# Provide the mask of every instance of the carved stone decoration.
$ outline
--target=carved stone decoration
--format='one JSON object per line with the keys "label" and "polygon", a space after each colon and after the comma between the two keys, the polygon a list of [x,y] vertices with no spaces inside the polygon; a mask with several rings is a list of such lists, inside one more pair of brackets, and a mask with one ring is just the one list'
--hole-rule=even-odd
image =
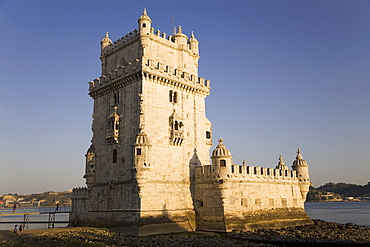
{"label": "carved stone decoration", "polygon": [[184,125],[183,120],[177,113],[176,115],[175,109],[173,113],[170,117],[169,120],[169,135],[170,143],[173,145],[177,146],[181,146],[184,139]]}
{"label": "carved stone decoration", "polygon": [[119,121],[120,117],[117,113],[117,106],[114,106],[114,112],[110,115],[107,118],[107,130],[106,139],[110,144],[118,143],[119,139],[119,129],[120,123]]}

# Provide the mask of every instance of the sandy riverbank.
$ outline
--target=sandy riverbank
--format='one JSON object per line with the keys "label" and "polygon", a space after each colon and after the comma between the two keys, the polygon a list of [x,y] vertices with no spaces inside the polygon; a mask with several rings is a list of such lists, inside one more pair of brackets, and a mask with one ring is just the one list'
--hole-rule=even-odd
{"label": "sandy riverbank", "polygon": [[315,225],[307,226],[293,227],[275,230],[260,230],[252,232],[231,233],[227,234],[206,233],[202,232],[144,237],[138,237],[128,236],[113,229],[105,229],[85,227],[69,228],[41,229],[26,229],[20,237],[15,235],[10,231],[0,231],[0,246],[208,246],[212,247],[223,246],[316,246],[370,246],[370,228],[349,224],[344,225],[335,223],[320,221],[315,221]]}

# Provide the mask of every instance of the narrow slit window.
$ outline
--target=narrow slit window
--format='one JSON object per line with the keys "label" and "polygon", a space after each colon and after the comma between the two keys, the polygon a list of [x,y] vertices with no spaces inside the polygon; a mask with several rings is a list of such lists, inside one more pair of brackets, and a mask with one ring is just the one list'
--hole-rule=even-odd
{"label": "narrow slit window", "polygon": [[172,102],[173,100],[172,94],[173,94],[172,90],[170,91],[169,92],[169,102]]}
{"label": "narrow slit window", "polygon": [[206,139],[211,139],[211,132],[210,131],[206,131]]}
{"label": "narrow slit window", "polygon": [[117,151],[115,148],[113,151],[113,163],[117,163],[118,158]]}
{"label": "narrow slit window", "polygon": [[174,92],[173,97],[173,102],[176,103],[178,102],[178,96],[177,92]]}

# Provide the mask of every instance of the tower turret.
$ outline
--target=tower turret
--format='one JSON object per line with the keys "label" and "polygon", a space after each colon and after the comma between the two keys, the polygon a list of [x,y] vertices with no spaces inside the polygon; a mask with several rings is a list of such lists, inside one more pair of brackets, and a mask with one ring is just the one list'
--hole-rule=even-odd
{"label": "tower turret", "polygon": [[145,35],[150,33],[151,28],[151,24],[152,22],[150,18],[147,14],[147,12],[145,8],[144,9],[143,13],[138,20],[139,28],[139,34],[141,35]]}
{"label": "tower turret", "polygon": [[137,134],[135,142],[133,146],[134,146],[134,155],[135,159],[134,160],[134,167],[138,168],[139,169],[150,166],[149,159],[149,150],[150,144],[147,136],[144,132],[142,128],[140,128],[140,132]]}
{"label": "tower turret", "polygon": [[288,170],[288,167],[286,166],[284,161],[283,160],[282,155],[279,156],[279,161],[277,167],[276,165],[276,169],[287,170]]}
{"label": "tower turret", "polygon": [[219,143],[216,148],[212,153],[212,164],[214,172],[215,173],[221,178],[226,178],[229,173],[230,175],[231,171],[231,167],[233,164],[231,152],[229,151],[223,143],[223,139],[221,138],[220,137],[218,141]]}
{"label": "tower turret", "polygon": [[309,187],[311,184],[309,177],[309,174],[307,162],[304,160],[301,154],[300,148],[297,149],[297,154],[296,158],[293,162],[292,167],[293,170],[296,170],[299,181],[302,198],[305,200],[306,198],[306,196],[309,190]]}
{"label": "tower turret", "polygon": [[192,50],[192,55],[198,56],[199,54],[198,45],[199,43],[195,37],[193,31],[191,33],[190,41],[189,39],[190,46],[191,52]]}
{"label": "tower turret", "polygon": [[96,164],[95,157],[95,150],[94,145],[91,145],[88,150],[85,156],[86,158],[86,162],[85,173],[84,177],[86,180],[86,184],[88,188],[90,190],[95,181],[95,162]]}
{"label": "tower turret", "polygon": [[112,44],[113,44],[110,38],[109,37],[108,33],[107,31],[105,36],[100,43],[101,43],[101,55],[104,55],[105,51],[106,51],[108,46]]}
{"label": "tower turret", "polygon": [[102,74],[105,74],[106,72],[107,60],[105,55],[110,46],[113,44],[108,35],[108,33],[107,31],[105,36],[100,43],[101,43],[101,57],[100,55],[101,64]]}
{"label": "tower turret", "polygon": [[175,38],[175,42],[179,45],[177,46],[181,49],[183,49],[187,48],[187,44],[188,38],[183,32],[182,34],[182,27],[180,26],[178,26],[177,32],[174,36]]}

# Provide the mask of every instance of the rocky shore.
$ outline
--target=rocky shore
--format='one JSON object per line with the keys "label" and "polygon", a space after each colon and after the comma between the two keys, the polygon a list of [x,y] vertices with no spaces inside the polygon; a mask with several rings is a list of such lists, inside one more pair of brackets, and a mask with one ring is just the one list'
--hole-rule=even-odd
{"label": "rocky shore", "polygon": [[270,230],[264,229],[257,230],[253,232],[246,232],[222,234],[199,232],[193,233],[140,237],[128,236],[113,229],[105,229],[85,227],[77,228],[65,228],[29,230],[25,230],[22,236],[14,236],[8,239],[2,240],[0,236],[0,246],[95,246],[99,247],[116,246],[202,246],[206,247],[231,246],[370,246],[370,228],[351,224],[339,224],[325,221],[315,220],[313,225]]}

